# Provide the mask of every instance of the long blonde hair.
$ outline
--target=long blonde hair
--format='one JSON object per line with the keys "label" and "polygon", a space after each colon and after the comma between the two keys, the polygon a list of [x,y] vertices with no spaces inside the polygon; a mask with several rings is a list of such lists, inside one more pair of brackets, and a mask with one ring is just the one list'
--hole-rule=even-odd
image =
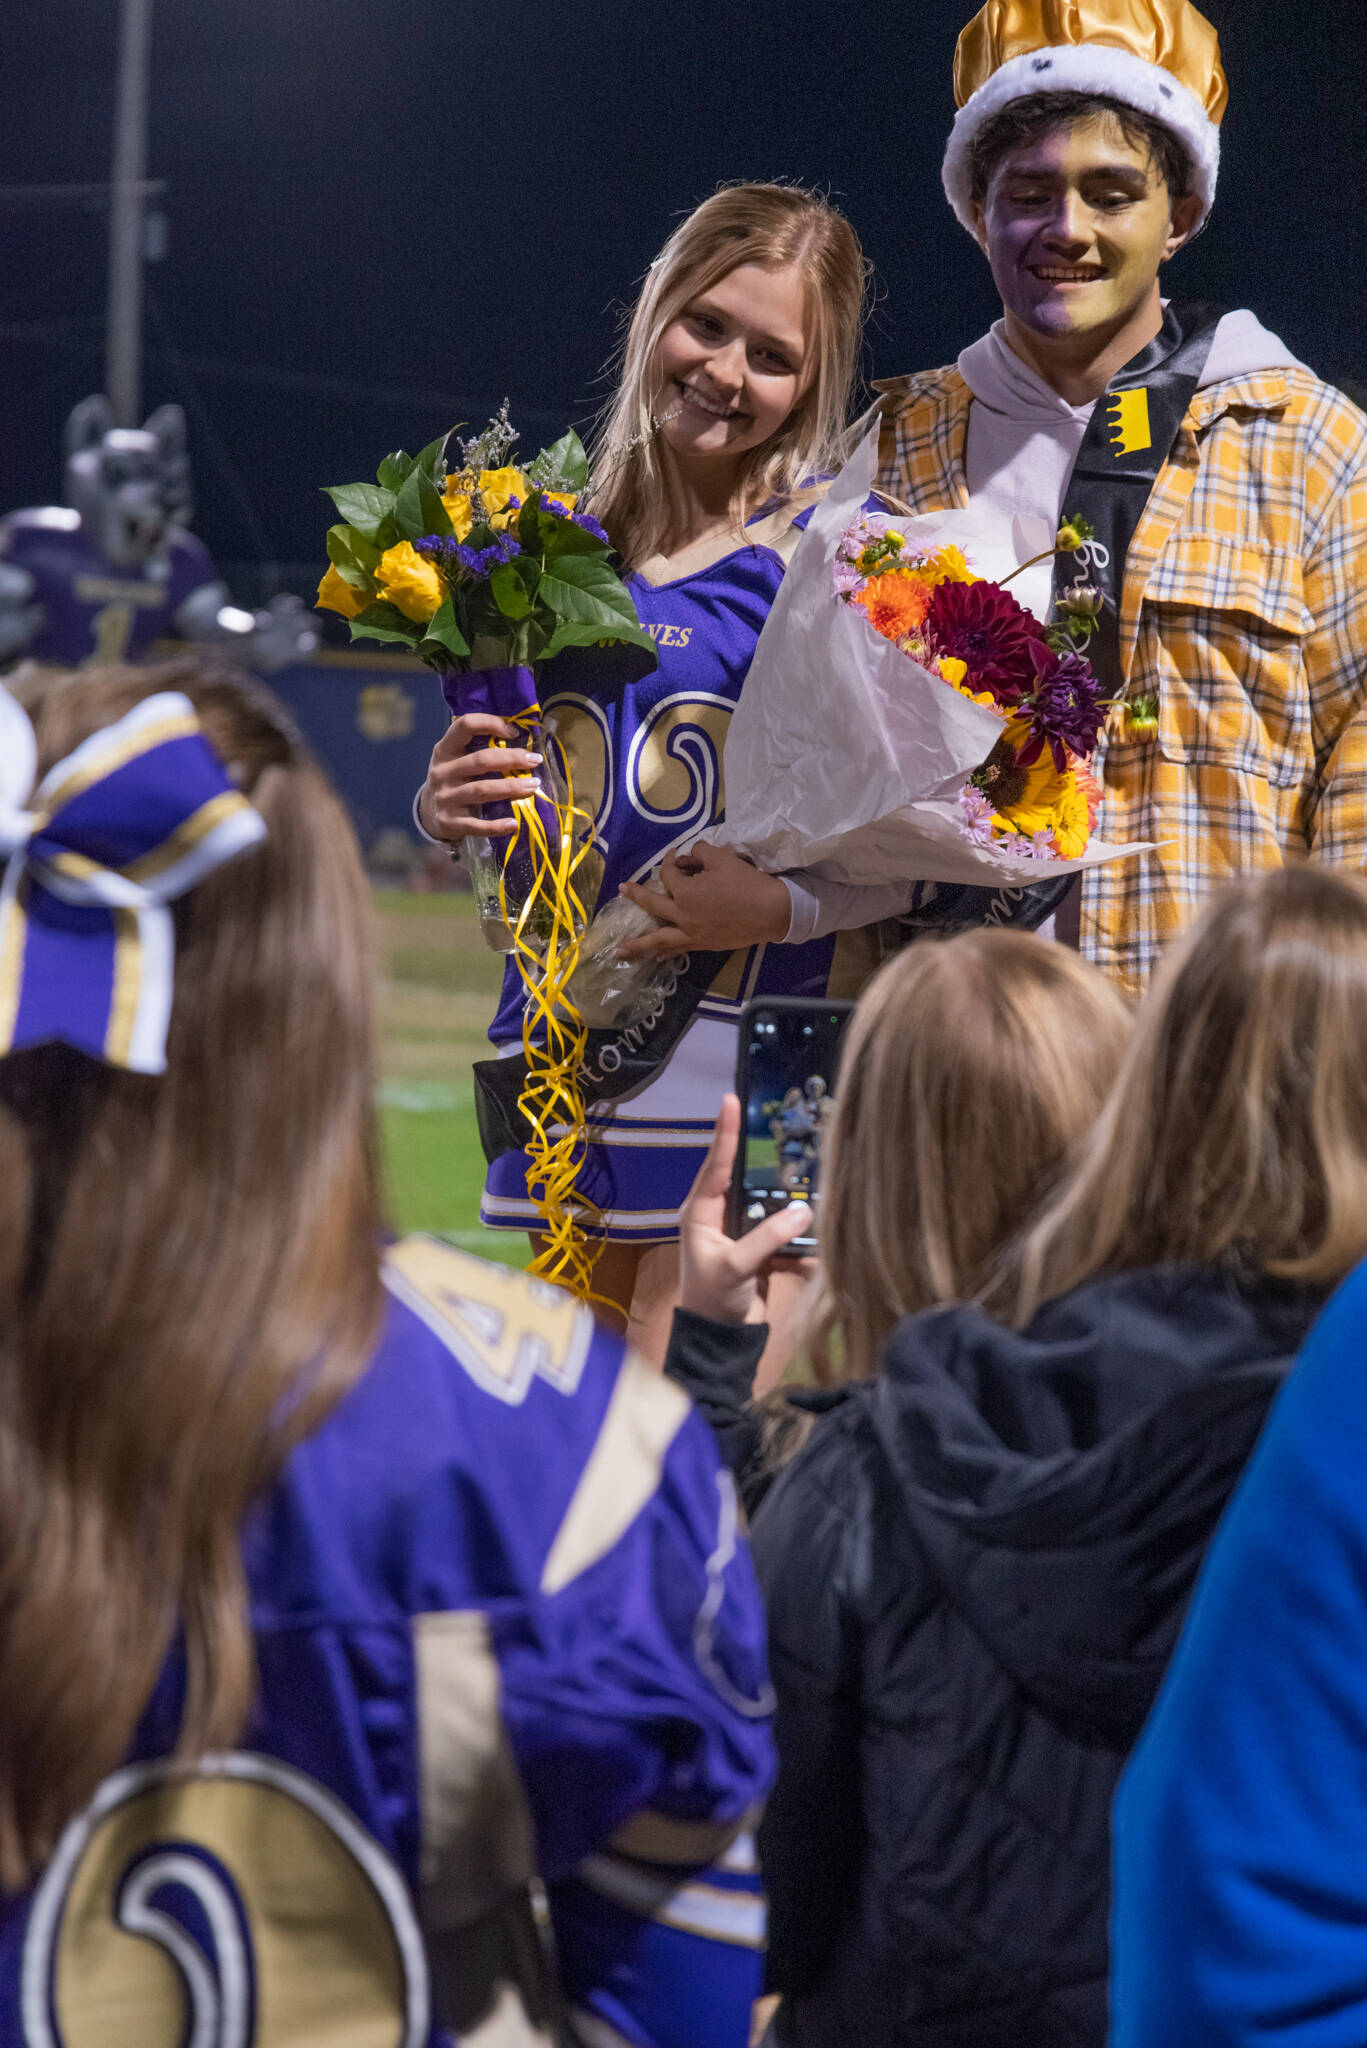
{"label": "long blonde hair", "polygon": [[844,1044],[831,1134],[823,1163],[820,1231],[823,1284],[815,1314],[817,1332],[840,1334],[844,1377],[863,1378],[876,1371],[884,1344],[899,1319],[924,1307],[978,1295],[1001,1248],[1045,1193],[1104,1100],[1129,1030],[1129,1009],[1111,984],[1070,950],[1022,933],[982,930],[910,947],[880,970],[860,999]]}
{"label": "long blonde hair", "polygon": [[0,1061],[0,1885],[13,1890],[44,1863],[62,1826],[124,1756],[179,1624],[189,1677],[181,1749],[191,1755],[235,1741],[251,1704],[255,1673],[238,1529],[245,1503],[363,1369],[380,1325],[379,1196],[371,1079],[369,897],[354,838],[338,803],[267,694],[230,671],[174,662],[80,676],[41,695],[35,715],[43,769],[157,688],[182,688],[195,703],[210,739],[268,825],[266,842],[201,883],[177,908],[177,954],[167,1073],[157,1079],[110,1070],[53,1044]]}
{"label": "long blonde hair", "polygon": [[743,264],[775,269],[797,263],[806,275],[813,336],[813,367],[785,424],[742,463],[731,510],[739,527],[761,505],[790,498],[804,482],[838,467],[861,343],[868,268],[854,228],[822,195],[779,184],[739,183],[720,189],[693,211],[671,235],[652,265],[630,318],[620,360],[619,382],[594,440],[592,506],[625,561],[636,565],[658,550],[666,534],[669,510],[663,454],[655,432],[651,365],[663,332],[691,300]]}
{"label": "long blonde hair", "polygon": [[1003,1282],[1014,1294],[1013,1320],[1026,1324],[1040,1304],[1101,1272],[1177,1261],[1328,1287],[1367,1252],[1367,884],[1342,871],[1299,863],[1228,887],[1166,959],[1140,1011],[1133,1040],[1113,1090],[1072,1174],[1016,1249]]}

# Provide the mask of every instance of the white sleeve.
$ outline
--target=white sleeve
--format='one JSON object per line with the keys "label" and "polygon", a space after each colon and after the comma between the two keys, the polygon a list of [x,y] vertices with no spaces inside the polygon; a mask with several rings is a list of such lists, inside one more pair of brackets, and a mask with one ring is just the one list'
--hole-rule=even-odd
{"label": "white sleeve", "polygon": [[420,799],[422,791],[421,786],[414,796],[412,804],[412,817],[414,828],[421,839],[429,845],[446,853],[455,859],[459,856],[459,847],[454,843],[437,838],[426,829],[420,816]]}
{"label": "white sleeve", "polygon": [[799,944],[842,930],[854,929],[905,913],[910,908],[915,884],[913,880],[863,885],[847,884],[819,878],[805,870],[780,876],[789,894],[792,912],[784,943]]}

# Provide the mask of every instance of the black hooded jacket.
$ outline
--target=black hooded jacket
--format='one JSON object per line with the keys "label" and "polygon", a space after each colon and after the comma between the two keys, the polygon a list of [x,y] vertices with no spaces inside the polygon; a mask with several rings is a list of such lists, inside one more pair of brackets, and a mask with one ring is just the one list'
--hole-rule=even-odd
{"label": "black hooded jacket", "polygon": [[1101,1278],[1046,1306],[1023,1334],[963,1305],[908,1318],[893,1335],[882,1375],[825,1418],[757,1514],[752,1541],[769,1608],[781,1771],[759,1839],[771,1901],[770,1988],[783,1993],[778,2040],[827,2048],[1102,2048],[1106,2032],[1109,1806],[1120,1770],[1154,1700],[1204,1549],[1323,1296],[1266,1280],[1245,1288],[1195,1268],[1160,1268]]}

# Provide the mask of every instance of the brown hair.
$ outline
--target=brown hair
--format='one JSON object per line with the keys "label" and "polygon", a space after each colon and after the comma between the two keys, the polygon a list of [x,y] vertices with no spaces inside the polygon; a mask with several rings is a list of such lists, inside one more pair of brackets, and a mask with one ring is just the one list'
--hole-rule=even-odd
{"label": "brown hair", "polygon": [[1010,1260],[1015,1320],[1023,1325],[1041,1304],[1102,1271],[1181,1261],[1328,1287],[1367,1253],[1367,884],[1340,870],[1299,864],[1229,886],[1166,959],[1144,1003],[1120,1075],[1072,1173]]}
{"label": "brown hair", "polygon": [[899,1318],[928,1306],[978,1295],[1003,1244],[1024,1222],[1097,1112],[1113,1076],[1130,1026],[1128,1006],[1102,975],[1065,947],[1023,933],[982,930],[909,948],[882,969],[863,994],[845,1040],[830,1139],[823,1164],[820,1226],[823,1290],[816,1313],[818,1330],[839,1334],[845,1377],[862,1378],[876,1371],[884,1344]]}
{"label": "brown hair", "polygon": [[605,412],[594,444],[592,506],[625,561],[637,565],[660,547],[669,515],[661,448],[655,437],[654,407],[659,394],[649,388],[651,367],[662,334],[691,300],[743,264],[775,269],[798,263],[806,274],[814,333],[813,370],[786,422],[743,461],[732,508],[738,527],[761,505],[793,496],[805,482],[839,467],[862,334],[868,271],[857,235],[849,222],[818,193],[779,184],[743,183],[724,187],[695,209],[675,230],[652,265],[630,319],[621,355],[618,389]]}
{"label": "brown hair", "polygon": [[1150,165],[1157,168],[1173,203],[1191,192],[1191,160],[1179,137],[1162,122],[1136,108],[1108,96],[1074,91],[1057,91],[1024,96],[1011,101],[984,121],[969,146],[968,161],[971,203],[980,207],[985,201],[994,174],[1010,152],[1041,141],[1062,128],[1099,120],[1117,127],[1131,147],[1146,150]]}
{"label": "brown hair", "polygon": [[177,961],[166,1074],[153,1078],[110,1070],[54,1044],[0,1062],[0,1817],[0,1884],[15,1889],[46,1859],[63,1824],[123,1757],[179,1624],[189,1677],[180,1747],[189,1756],[235,1741],[251,1704],[255,1674],[238,1529],[246,1501],[362,1371],[380,1325],[379,1198],[371,1077],[369,901],[355,842],[340,806],[267,692],[224,667],[174,662],[77,676],[39,695],[35,712],[41,770],[158,688],[184,689],[231,774],[267,822],[266,842],[204,880],[177,907]]}

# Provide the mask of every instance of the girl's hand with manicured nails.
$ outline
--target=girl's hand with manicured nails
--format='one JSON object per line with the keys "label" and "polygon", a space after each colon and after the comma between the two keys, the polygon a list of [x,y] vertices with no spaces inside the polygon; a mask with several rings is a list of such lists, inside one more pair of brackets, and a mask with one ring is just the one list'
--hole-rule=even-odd
{"label": "girl's hand with manicured nails", "polygon": [[485,819],[480,806],[535,795],[538,788],[534,773],[543,756],[514,746],[467,751],[476,739],[516,740],[518,735],[513,725],[491,713],[468,713],[455,718],[432,752],[428,774],[419,797],[418,813],[425,830],[435,838],[455,844],[470,836],[508,837],[518,829],[517,818]]}
{"label": "girl's hand with manicured nails", "polygon": [[759,870],[730,849],[701,842],[686,853],[666,855],[656,879],[650,884],[623,883],[620,893],[661,921],[659,929],[622,944],[618,950],[622,960],[646,959],[697,951],[730,951],[763,943],[781,943],[786,937],[793,913],[788,889],[778,877]]}
{"label": "girl's hand with manicured nails", "polygon": [[737,1324],[747,1321],[763,1294],[763,1283],[770,1261],[783,1246],[809,1229],[813,1212],[805,1202],[792,1203],[735,1240],[725,1232],[726,1204],[740,1130],[741,1103],[734,1093],[725,1094],[707,1155],[680,1214],[681,1307],[716,1321]]}

